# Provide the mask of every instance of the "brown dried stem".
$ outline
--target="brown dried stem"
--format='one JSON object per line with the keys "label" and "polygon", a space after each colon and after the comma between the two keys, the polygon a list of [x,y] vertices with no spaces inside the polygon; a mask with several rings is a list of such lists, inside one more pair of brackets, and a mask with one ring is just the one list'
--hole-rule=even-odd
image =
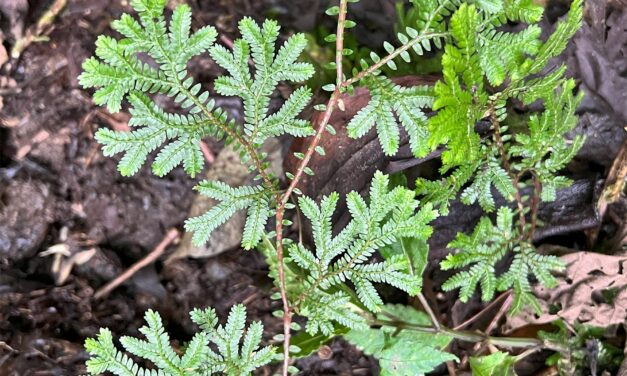
{"label": "brown dried stem", "polygon": [[148,255],[131,266],[123,273],[98,290],[94,295],[94,299],[99,299],[103,298],[120,285],[130,278],[141,269],[157,260],[165,251],[168,246],[178,238],[180,234],[177,229],[170,229],[161,241]]}

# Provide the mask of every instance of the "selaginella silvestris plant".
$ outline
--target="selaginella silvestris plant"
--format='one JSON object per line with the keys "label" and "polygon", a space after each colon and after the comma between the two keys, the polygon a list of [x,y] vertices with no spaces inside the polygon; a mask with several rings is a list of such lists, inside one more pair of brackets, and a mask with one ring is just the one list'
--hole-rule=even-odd
{"label": "selaginella silvestris plant", "polygon": [[[464,203],[479,202],[487,212],[495,210],[491,186],[518,205],[516,210],[504,205],[498,211],[496,227],[485,217],[471,236],[460,234],[450,247],[462,250],[443,261],[444,269],[473,265],[444,284],[445,290],[462,286],[461,297],[466,301],[480,282],[484,299],[491,299],[495,290],[514,289],[517,310],[525,303],[534,304],[527,275],[531,269],[543,283],[552,284],[551,270],[560,267],[558,259],[537,255],[531,244],[539,200],[554,200],[556,190],[569,182],[555,173],[573,157],[582,141],[578,137],[568,146],[562,135],[574,127],[577,99],[572,96],[573,82],[563,78],[564,68],[539,76],[547,61],[561,52],[581,21],[581,1],[575,1],[568,16],[545,43],[538,39],[541,8],[525,0],[463,2],[455,0],[413,0],[414,6],[420,10],[417,24],[398,34],[398,47],[385,43],[386,56],[372,55],[347,79],[342,69],[342,57],[352,52],[343,48],[343,34],[356,24],[347,18],[348,0],[328,9],[327,14],[337,17],[337,31],[327,39],[336,46],[336,83],[323,88],[332,93],[326,105],[315,106],[324,116],[316,128],[298,116],[313,98],[309,88],[297,87],[277,112],[269,113],[270,98],[279,82],[301,83],[313,74],[312,65],[297,61],[307,42],[302,34],[292,35],[276,50],[280,26],[270,19],[260,25],[248,17],[238,22],[241,35],[230,50],[214,43],[218,32],[208,25],[191,33],[191,11],[187,5],[176,6],[168,23],[164,15],[165,0],[132,0],[140,20],[125,14],[111,25],[124,39],[100,36],[96,43],[96,56],[84,62],[81,86],[95,88],[94,101],[116,113],[126,100],[129,104],[131,133],[100,129],[95,136],[107,156],[123,152],[118,168],[124,176],[135,174],[156,149],[151,171],[162,177],[180,164],[191,177],[202,171],[204,162],[199,141],[208,136],[236,145],[245,163],[257,174],[256,185],[233,187],[218,181],[202,181],[197,191],[219,202],[204,215],[187,220],[185,226],[199,245],[207,241],[213,231],[239,210],[247,211],[241,246],[246,249],[260,248],[266,255],[283,305],[283,334],[274,337],[283,343],[283,372],[287,375],[290,358],[308,355],[298,344],[320,344],[339,333],[382,361],[382,374],[422,374],[455,357],[443,350],[453,338],[469,340],[468,336],[440,327],[438,321],[410,307],[385,305],[374,284],[386,283],[419,298],[431,230],[429,224],[461,190]],[[411,189],[391,185],[389,177],[379,172],[373,177],[368,201],[353,191],[346,198],[352,220],[335,236],[331,219],[340,196],[334,192],[318,203],[303,195],[297,200],[301,212],[312,223],[313,248],[284,238],[285,211],[295,207],[289,202],[302,175],[314,173],[307,165],[313,153],[326,153],[318,144],[321,137],[335,132],[328,119],[359,82],[371,91],[371,101],[347,125],[350,137],[361,137],[374,126],[385,154],[397,153],[402,126],[409,136],[412,151],[419,157],[444,144],[442,181],[418,181],[422,205]],[[146,313],[147,326],[141,330],[147,341],[124,337],[121,343],[128,352],[152,362],[156,370],[143,369],[114,346],[110,331],[103,329],[97,339],[87,340],[89,374],[109,371],[118,375],[242,375],[279,358],[273,347],[259,348],[264,328],[257,322],[245,330],[245,308],[236,305],[223,328],[211,309],[192,311],[192,318],[201,328],[181,355],[172,349],[158,313]],[[396,58],[411,61],[410,50],[418,54],[444,46],[443,79],[434,87],[401,87],[380,73],[384,64],[394,70]],[[280,179],[269,172],[265,154],[259,149],[266,139],[286,134],[313,138],[306,153],[296,155],[302,162],[296,171],[286,173],[290,184],[282,191]],[[190,58],[206,53],[228,73],[212,82],[217,94],[240,97],[244,108],[244,124],[237,124],[210,99],[209,91],[186,71]],[[543,99],[546,110],[529,117],[527,131],[507,133],[507,102],[516,99],[528,103]],[[496,277],[494,264],[512,250],[516,254],[508,272]],[[180,110],[171,113],[155,102],[154,95],[170,97]],[[500,30],[508,21],[531,24],[521,32],[511,33]],[[300,330],[292,315],[306,317],[305,330],[290,343],[291,332]],[[475,124],[485,118],[491,123],[491,134],[477,134]],[[522,192],[529,179],[534,187],[532,198],[525,199]],[[429,120],[420,108],[432,108],[440,112]],[[276,230],[269,233],[266,228],[271,217],[275,217]],[[409,361],[417,352],[430,356]],[[422,336],[425,331],[437,331],[437,336]],[[384,257],[373,261],[377,251]],[[512,219],[518,214],[518,228]]]}

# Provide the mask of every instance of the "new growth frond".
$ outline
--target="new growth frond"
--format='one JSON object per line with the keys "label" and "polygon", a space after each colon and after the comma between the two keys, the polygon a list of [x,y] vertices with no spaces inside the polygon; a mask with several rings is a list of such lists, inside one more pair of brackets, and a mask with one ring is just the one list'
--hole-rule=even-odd
{"label": "new growth frond", "polygon": [[[313,129],[308,121],[296,118],[310,100],[312,95],[310,89],[302,86],[291,95],[278,112],[272,115],[268,114],[271,95],[280,81],[302,82],[313,76],[314,70],[312,64],[296,61],[307,45],[307,41],[304,34],[296,34],[290,37],[275,54],[275,45],[279,32],[279,27],[275,20],[266,20],[261,27],[248,17],[240,21],[239,28],[243,38],[235,41],[232,52],[221,46],[216,45],[210,49],[210,54],[217,64],[224,68],[230,75],[217,78],[215,82],[216,91],[222,95],[242,97],[245,117],[244,131],[247,137],[255,144],[261,144],[266,138],[279,136],[286,133],[299,137],[304,137],[313,134]],[[250,72],[249,61],[251,54],[254,65],[254,73]]]}

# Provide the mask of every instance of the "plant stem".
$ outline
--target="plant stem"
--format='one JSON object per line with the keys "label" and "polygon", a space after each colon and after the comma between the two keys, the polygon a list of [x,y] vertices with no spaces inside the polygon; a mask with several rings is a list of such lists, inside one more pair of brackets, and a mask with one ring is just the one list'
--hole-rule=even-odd
{"label": "plant stem", "polygon": [[480,332],[476,332],[461,330],[456,330],[445,327],[441,327],[439,330],[429,326],[419,325],[405,322],[398,320],[375,320],[371,326],[377,328],[384,326],[390,326],[399,329],[411,330],[425,333],[440,334],[447,335],[459,340],[467,342],[483,342],[497,346],[512,348],[534,348],[539,347],[551,349],[556,349],[560,346],[548,341],[544,341],[534,338],[502,337],[494,337]]}
{"label": "plant stem", "polygon": [[515,192],[515,200],[517,204],[521,231],[521,236],[525,233],[526,221],[524,210],[524,203],[518,186],[519,182],[520,176],[515,174],[512,169],[505,149],[500,128],[500,123],[496,114],[494,102],[489,106],[489,115],[490,121],[494,130],[494,138],[500,157],[502,166],[508,174],[512,180],[512,182]]}
{"label": "plant stem", "polygon": [[439,37],[444,37],[448,35],[448,33],[422,33],[415,38],[411,40],[406,44],[395,50],[390,54],[381,59],[380,61],[372,65],[366,69],[360,72],[353,77],[341,83],[342,87],[347,87],[354,84],[378,70],[405,51],[409,50],[413,46],[425,40],[434,38]]}
{"label": "plant stem", "polygon": [[[276,212],[276,249],[278,265],[279,284],[284,313],[283,318],[284,338],[283,345],[284,349],[283,370],[283,375],[288,376],[289,358],[290,328],[293,312],[287,296],[285,281],[283,238],[283,223],[285,212],[285,207],[301,179],[318,145],[344,90],[367,76],[374,73],[388,62],[408,50],[414,45],[424,40],[448,35],[448,33],[428,33],[429,28],[435,17],[446,4],[444,1],[432,14],[430,18],[425,24],[424,28],[418,36],[390,53],[379,61],[350,79],[344,79],[343,66],[344,37],[346,17],[349,0],[340,0],[336,36],[335,58],[336,70],[336,85],[327,103],[323,117],[315,130],[315,133],[287,189],[278,200]],[[433,326],[440,327],[436,319]],[[427,304],[424,309],[430,310]]]}
{"label": "plant stem", "polygon": [[288,376],[289,358],[289,350],[292,312],[287,295],[285,281],[283,246],[283,220],[285,211],[285,207],[302,176],[318,144],[336,106],[341,94],[341,83],[344,77],[342,64],[343,54],[344,31],[348,4],[348,0],[340,0],[339,10],[336,34],[336,87],[327,104],[323,119],[317,127],[315,135],[310,144],[290,184],[278,203],[276,213],[276,245],[278,264],[278,269],[280,290],[284,313],[283,317],[284,337],[283,348],[284,346],[283,372],[283,376]]}

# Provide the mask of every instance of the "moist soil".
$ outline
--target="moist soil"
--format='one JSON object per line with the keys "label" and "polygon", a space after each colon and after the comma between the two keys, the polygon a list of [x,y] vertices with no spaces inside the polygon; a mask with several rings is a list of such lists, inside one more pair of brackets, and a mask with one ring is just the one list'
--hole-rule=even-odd
{"label": "moist soil", "polygon": [[[145,167],[132,178],[121,177],[116,168],[117,159],[104,157],[93,136],[98,127],[125,127],[125,115],[112,115],[92,104],[89,92],[80,88],[77,81],[82,61],[93,54],[95,38],[101,34],[113,34],[108,25],[129,9],[118,0],[69,0],[63,11],[45,31],[50,40],[30,45],[18,58],[3,64],[0,73],[0,375],[82,375],[87,354],[83,349],[84,338],[95,336],[101,326],[110,328],[117,339],[122,335],[137,335],[145,310],[150,308],[161,312],[175,345],[183,345],[196,331],[187,314],[194,307],[213,306],[223,318],[233,304],[244,303],[248,308],[249,320],[263,320],[269,342],[271,334],[281,332],[281,322],[271,314],[280,307],[280,302],[271,300],[272,284],[267,275],[267,267],[261,254],[236,249],[205,260],[180,259],[169,263],[159,261],[143,269],[103,299],[93,299],[94,292],[154,249],[171,227],[181,229],[194,199],[193,187],[198,180],[191,179],[179,168],[164,178],[157,178]],[[252,16],[260,20],[267,16],[279,18],[287,35],[300,27],[312,27],[320,13],[322,1],[238,0],[192,1],[195,27],[210,23],[231,40],[237,38],[236,23],[242,16]],[[590,100],[585,129],[606,135],[605,142],[594,137],[596,149],[584,149],[591,156],[575,166],[575,172],[591,181],[603,178],[622,142],[620,127],[611,127],[606,124],[622,117]],[[298,364],[305,375],[378,375],[377,363],[339,338]],[[4,36],[4,47],[10,50],[16,38],[35,23],[53,1],[17,1],[0,6],[0,29]],[[202,83],[208,83],[222,73],[207,57],[192,60],[190,71]],[[60,275],[68,265],[55,263],[90,250],[95,251],[87,261],[72,265],[69,275],[60,282]],[[461,320],[474,312],[451,312],[447,302],[444,309]],[[386,24],[386,12],[370,13],[370,17]],[[207,140],[212,153],[218,153],[223,145]],[[573,246],[579,236],[554,240]],[[269,375],[276,370],[266,366],[258,374]],[[430,266],[429,273],[438,284],[440,279]],[[385,39],[386,35],[374,32],[373,37]]]}
{"label": "moist soil", "polygon": [[[167,264],[160,262],[143,269],[130,280],[103,299],[93,299],[94,292],[153,249],[171,227],[182,229],[194,197],[194,181],[179,169],[162,179],[155,177],[147,167],[131,178],[122,178],[116,169],[116,160],[104,157],[92,134],[100,127],[115,127],[125,123],[125,116],[113,116],[92,104],[89,92],[82,90],[77,81],[82,61],[93,54],[95,40],[99,34],[111,34],[109,23],[131,9],[117,1],[70,0],[48,31],[49,42],[31,44],[17,60],[10,61],[1,69],[0,136],[0,375],[84,375],[87,355],[83,349],[84,338],[95,336],[101,326],[110,328],[116,338],[124,334],[137,335],[146,309],[151,308],[162,313],[175,345],[190,340],[195,330],[187,313],[194,307],[212,306],[224,318],[233,304],[246,303],[250,320],[263,320],[268,334],[280,332],[281,322],[270,314],[280,306],[269,298],[271,286],[261,254],[236,249],[207,260],[178,260]],[[214,24],[220,32],[234,40],[237,20],[247,15],[261,20],[265,15],[284,16],[289,25],[292,5],[269,1],[230,1],[190,2],[194,12],[194,26]],[[308,374],[353,374],[371,374],[376,364],[339,339],[330,345],[333,353],[322,360],[314,356],[307,361]],[[1,25],[5,38],[4,46],[10,49],[12,32],[32,26],[49,5],[51,1],[17,2],[4,9]],[[67,279],[57,286],[53,255],[40,258],[41,252],[63,244],[64,258],[94,248],[96,252],[86,263],[73,266]],[[209,82],[222,73],[206,58],[197,58],[190,65],[191,73],[202,82]],[[222,145],[208,141],[213,154],[218,153]],[[271,374],[268,367],[259,374]]]}

